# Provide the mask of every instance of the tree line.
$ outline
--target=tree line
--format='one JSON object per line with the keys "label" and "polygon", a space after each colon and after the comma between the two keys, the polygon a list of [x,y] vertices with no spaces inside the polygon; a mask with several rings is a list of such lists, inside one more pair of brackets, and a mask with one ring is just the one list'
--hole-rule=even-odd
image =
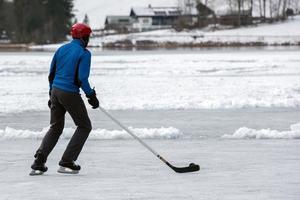
{"label": "tree line", "polygon": [[298,8],[299,8],[299,0],[227,0],[228,3],[232,9],[236,8],[237,10],[241,10],[247,7],[251,9],[255,9],[259,12],[259,16],[262,18],[267,18],[276,20],[277,19],[285,19],[287,16],[287,9]]}
{"label": "tree line", "polygon": [[[246,16],[256,20],[260,20],[260,22],[271,22],[279,20],[285,20],[289,16],[299,13],[300,4],[300,0],[177,0],[179,6],[183,11],[187,12],[193,8],[191,7],[197,7],[200,19],[206,20],[205,14],[203,17],[202,15],[206,8],[201,5],[204,5],[213,10],[216,11],[221,8],[223,11],[222,15],[231,16],[233,20],[237,20],[237,26],[243,25],[241,19]],[[217,17],[221,13],[215,13]],[[226,14],[223,13],[226,9]],[[201,8],[205,8],[202,11]]]}
{"label": "tree line", "polygon": [[0,36],[5,34],[9,38],[14,42],[21,43],[35,43],[37,44],[54,43],[63,41],[68,34],[74,18],[73,9],[73,0],[14,0],[12,1],[0,0]]}

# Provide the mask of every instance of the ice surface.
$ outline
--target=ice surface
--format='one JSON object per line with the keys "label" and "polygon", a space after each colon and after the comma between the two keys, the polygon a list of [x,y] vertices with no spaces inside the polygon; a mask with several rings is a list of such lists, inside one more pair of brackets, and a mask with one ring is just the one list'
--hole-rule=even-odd
{"label": "ice surface", "polygon": [[[201,165],[201,171],[189,174],[176,174],[128,135],[120,130],[98,110],[89,110],[94,129],[77,162],[82,166],[82,170],[78,176],[70,176],[57,174],[58,163],[74,130],[70,128],[65,129],[64,135],[48,158],[47,165],[50,169],[44,176],[36,177],[28,176],[34,153],[40,144],[42,136],[46,131],[49,120],[49,112],[47,107],[48,93],[47,75],[52,54],[46,53],[0,53],[0,200],[18,199],[27,200],[77,199],[106,200],[122,199],[127,200],[180,200],[184,199],[207,200],[251,200],[255,199],[272,200],[299,200],[300,192],[299,154],[300,146],[299,133],[300,125],[295,123],[299,122],[300,88],[299,50],[229,50],[221,51],[179,52],[124,53],[120,55],[99,54],[93,57],[93,64],[91,76],[92,85],[96,86],[102,105],[112,110],[111,113],[127,125],[133,126],[132,130],[148,144],[174,165],[179,167],[186,166],[192,162]],[[253,127],[241,129],[242,138],[238,140],[220,138],[225,134],[233,134],[226,137],[234,138],[239,127]],[[72,127],[72,121],[67,114],[66,127]],[[264,138],[269,140],[248,140],[243,138]],[[290,130],[284,132],[291,123]]]}
{"label": "ice surface", "polygon": [[[203,200],[251,200],[255,199],[272,200],[298,200],[300,195],[300,174],[299,170],[300,162],[299,152],[300,148],[300,140],[236,140],[219,138],[225,133],[232,134],[236,128],[243,126],[252,127],[257,129],[271,127],[275,130],[283,130],[300,118],[299,108],[249,108],[247,109],[201,110],[160,110],[144,111],[130,110],[112,111],[113,115],[122,122],[133,127],[167,127],[171,126],[183,131],[184,135],[177,139],[143,139],[149,145],[175,166],[183,167],[192,162],[200,165],[201,169],[198,173],[184,174],[177,174],[155,157],[135,140],[129,139],[88,139],[82,153],[77,161],[82,167],[80,174],[75,176],[62,175],[57,173],[58,163],[69,141],[67,138],[59,140],[58,144],[48,158],[47,165],[49,170],[44,176],[32,177],[28,175],[35,151],[41,143],[41,139],[0,139],[0,199],[7,200],[15,199],[28,200],[50,200],[54,199],[79,200],[113,200],[117,199],[130,200],[150,199],[155,200],[180,200],[184,199]],[[0,123],[1,129],[5,130],[5,123],[12,127],[20,127],[12,132],[26,129],[39,133],[39,129],[49,122],[49,112],[39,112],[5,113],[0,114]],[[97,129],[117,130],[119,128],[112,127],[113,123],[98,111],[90,110],[89,112],[93,125]],[[71,119],[66,118],[66,127],[70,127]],[[298,126],[292,126],[292,130],[299,130]],[[186,138],[192,134],[195,136]]]}
{"label": "ice surface", "polygon": [[68,141],[61,139],[48,159],[47,165],[49,169],[43,176],[33,177],[28,175],[34,152],[41,142],[34,140],[7,140],[0,143],[0,200],[16,199],[29,200],[51,200],[56,199],[77,200],[114,200],[118,199],[127,200],[149,199],[154,200],[180,200],[184,199],[201,200],[251,200],[255,199],[274,200],[298,200],[300,195],[299,185],[300,179],[299,140],[255,140],[251,141],[245,140],[150,140],[146,142],[160,153],[175,166],[186,166],[191,162],[200,164],[201,169],[198,173],[182,174],[177,174],[150,153],[134,140],[114,140],[92,141],[88,140],[77,162],[83,167],[79,175],[63,175],[56,172],[59,161]]}

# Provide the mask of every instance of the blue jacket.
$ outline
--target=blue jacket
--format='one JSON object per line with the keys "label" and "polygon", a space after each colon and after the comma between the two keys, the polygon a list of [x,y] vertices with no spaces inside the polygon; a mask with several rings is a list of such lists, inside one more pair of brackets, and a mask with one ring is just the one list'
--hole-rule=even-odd
{"label": "blue jacket", "polygon": [[91,87],[88,80],[90,72],[91,57],[91,53],[86,49],[84,47],[81,41],[76,38],[69,43],[62,46],[56,51],[51,63],[49,77],[49,83],[50,91],[53,87],[69,92],[79,93],[80,86],[85,93],[87,95],[94,93]]}

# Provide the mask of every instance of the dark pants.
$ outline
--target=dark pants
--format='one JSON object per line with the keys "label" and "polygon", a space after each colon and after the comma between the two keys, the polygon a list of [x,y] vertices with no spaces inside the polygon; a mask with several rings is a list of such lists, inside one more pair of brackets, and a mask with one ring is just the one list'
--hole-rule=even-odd
{"label": "dark pants", "polygon": [[37,152],[42,154],[46,159],[50,153],[56,145],[59,138],[62,133],[64,128],[65,116],[66,112],[68,112],[72,118],[77,127],[77,128],[70,141],[62,157],[62,160],[67,161],[76,161],[90,132],[92,128],[90,120],[84,103],[80,95],[81,94],[65,92],[59,89],[53,88],[51,94],[51,113],[50,128],[43,139],[42,143]]}

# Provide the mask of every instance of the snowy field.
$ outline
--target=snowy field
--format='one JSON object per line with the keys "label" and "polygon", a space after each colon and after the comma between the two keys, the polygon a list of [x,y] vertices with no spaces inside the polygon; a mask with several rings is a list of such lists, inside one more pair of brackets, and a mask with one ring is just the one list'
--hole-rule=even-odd
{"label": "snowy field", "polygon": [[190,43],[195,44],[211,42],[218,43],[254,43],[259,42],[268,45],[280,45],[288,43],[294,45],[299,45],[300,41],[300,17],[299,15],[291,19],[291,18],[287,21],[283,22],[279,22],[272,24],[261,24],[256,26],[252,26],[233,29],[225,30],[212,31],[198,30],[194,30],[177,32],[173,30],[163,30],[139,33],[120,35],[107,36],[103,37],[97,38],[92,39],[90,45],[95,46],[102,46],[102,45],[110,42],[114,42],[122,40],[130,40],[134,45],[138,41],[149,40],[161,43],[174,42],[184,44]]}
{"label": "snowy field", "polygon": [[[278,22],[271,24],[262,24],[232,29],[212,31],[210,29],[184,30],[180,32],[170,29],[128,34],[113,35],[93,38],[90,39],[89,46],[97,48],[101,48],[106,45],[120,41],[129,40],[133,45],[137,45],[139,41],[151,41],[162,46],[168,46],[165,44],[175,43],[179,45],[195,46],[201,44],[213,44],[217,46],[221,44],[227,46],[233,46],[236,44],[249,46],[251,44],[258,44],[266,46],[284,46],[288,45],[293,46],[299,46],[300,42],[300,17],[299,15],[282,22]],[[53,51],[62,44],[51,44],[49,45],[37,45],[29,47],[34,50],[38,50]]]}
{"label": "snowy field", "polygon": [[49,121],[49,112],[47,107],[48,93],[47,75],[52,53],[38,52],[0,53],[0,200],[65,199],[111,199],[180,200],[184,199],[207,200],[261,200],[298,200],[300,196],[300,139],[300,52],[298,48],[253,49],[190,50],[168,51],[109,52],[93,52],[91,78],[91,82],[96,88],[103,106],[175,166],[187,166],[191,161],[202,166],[199,172],[188,174],[176,174],[109,120],[98,110],[88,109],[93,125],[93,130],[78,161],[83,168],[80,174],[75,176],[67,176],[56,173],[58,162],[75,127],[68,115],[65,131],[47,163],[49,170],[43,177],[28,177],[34,153],[47,129]]}
{"label": "snowy field", "polygon": [[[218,51],[167,51],[155,52],[115,54],[97,54],[92,57],[91,85],[95,87],[105,108],[112,110],[123,110],[132,109],[136,110],[179,109],[209,109],[262,107],[266,108],[287,107],[300,107],[300,84],[299,80],[300,72],[300,53],[299,49],[277,50],[259,50],[253,49],[243,51],[231,49],[225,49]],[[0,110],[4,113],[30,111],[44,111],[48,109],[46,104],[48,97],[48,86],[47,79],[52,53],[0,53]]]}

